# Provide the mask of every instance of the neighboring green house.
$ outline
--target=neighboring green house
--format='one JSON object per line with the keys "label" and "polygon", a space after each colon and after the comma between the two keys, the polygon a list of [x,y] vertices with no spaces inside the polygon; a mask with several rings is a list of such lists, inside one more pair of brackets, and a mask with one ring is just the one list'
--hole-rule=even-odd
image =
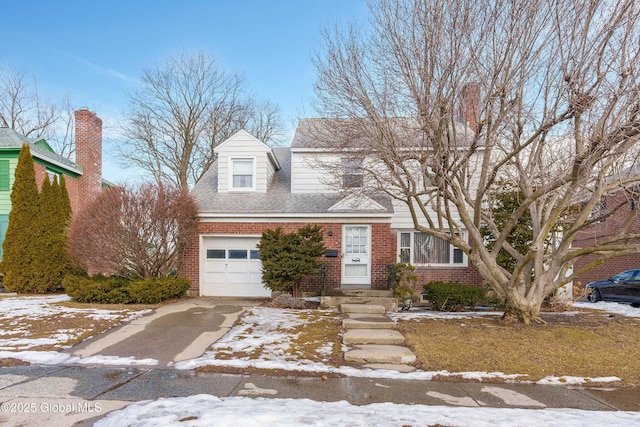
{"label": "neighboring green house", "polygon": [[47,175],[51,181],[56,174],[59,178],[64,175],[71,205],[73,212],[92,199],[93,195],[100,191],[102,184],[102,122],[93,112],[83,109],[75,112],[76,142],[76,158],[78,164],[54,152],[45,139],[38,139],[28,138],[7,127],[0,127],[0,260],[2,256],[2,243],[5,237],[11,205],[10,195],[20,151],[24,143],[29,144],[34,164],[36,180],[39,188]]}

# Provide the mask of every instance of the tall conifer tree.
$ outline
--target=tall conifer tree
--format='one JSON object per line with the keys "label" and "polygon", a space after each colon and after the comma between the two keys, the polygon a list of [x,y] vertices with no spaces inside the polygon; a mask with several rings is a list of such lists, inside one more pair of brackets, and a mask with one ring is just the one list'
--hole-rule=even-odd
{"label": "tall conifer tree", "polygon": [[55,290],[54,277],[53,279],[52,274],[56,268],[56,256],[55,249],[57,237],[56,224],[56,208],[55,191],[47,175],[41,185],[40,200],[40,207],[38,219],[34,226],[37,230],[37,234],[32,244],[32,249],[35,255],[32,265],[31,276],[31,287],[33,292],[46,292]]}
{"label": "tall conifer tree", "polygon": [[61,175],[59,184],[60,196],[59,201],[61,205],[61,214],[64,220],[64,229],[68,226],[72,214],[72,210],[69,197],[68,192],[66,185],[66,181],[63,174]]}
{"label": "tall conifer tree", "polygon": [[3,246],[3,253],[2,270],[5,275],[3,283],[7,290],[14,292],[33,292],[34,290],[30,283],[34,266],[33,263],[36,256],[33,243],[37,237],[38,229],[37,225],[39,214],[39,198],[38,189],[35,178],[35,172],[29,146],[25,143],[21,150],[15,172],[15,179],[12,187],[11,198],[12,208],[9,215],[9,222]]}

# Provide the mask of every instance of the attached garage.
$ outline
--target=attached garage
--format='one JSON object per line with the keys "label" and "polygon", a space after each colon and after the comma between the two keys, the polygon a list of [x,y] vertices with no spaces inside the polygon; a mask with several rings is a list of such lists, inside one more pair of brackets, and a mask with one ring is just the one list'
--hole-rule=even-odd
{"label": "attached garage", "polygon": [[254,297],[269,297],[272,292],[263,286],[261,278],[262,274],[261,267],[257,245],[260,238],[255,236],[205,236],[203,240],[203,252],[201,258],[201,278],[200,293],[204,296],[231,296]]}

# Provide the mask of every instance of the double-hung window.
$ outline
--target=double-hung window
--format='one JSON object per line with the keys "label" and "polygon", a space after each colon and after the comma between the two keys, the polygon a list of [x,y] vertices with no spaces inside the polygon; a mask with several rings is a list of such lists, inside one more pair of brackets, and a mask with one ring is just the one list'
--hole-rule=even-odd
{"label": "double-hung window", "polygon": [[467,266],[466,257],[462,251],[446,241],[419,231],[413,231],[411,232],[399,232],[399,258],[400,262],[409,263],[415,265]]}
{"label": "double-hung window", "polygon": [[342,159],[343,179],[343,188],[359,188],[363,187],[363,177],[364,175],[362,167],[362,159]]}
{"label": "double-hung window", "polygon": [[231,186],[232,190],[238,190],[247,191],[255,189],[255,163],[254,159],[249,159],[244,158],[240,159],[231,159]]}

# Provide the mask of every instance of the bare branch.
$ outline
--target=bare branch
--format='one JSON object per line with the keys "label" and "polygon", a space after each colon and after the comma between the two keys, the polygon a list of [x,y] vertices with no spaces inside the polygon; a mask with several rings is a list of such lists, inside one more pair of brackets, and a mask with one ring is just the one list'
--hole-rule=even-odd
{"label": "bare branch", "polygon": [[200,52],[196,54],[184,53],[176,58],[170,58],[163,64],[144,69],[142,77],[142,87],[130,94],[127,120],[122,130],[129,143],[120,147],[119,154],[124,165],[138,167],[150,173],[157,182],[169,182],[187,189],[200,179],[215,159],[215,147],[240,129],[244,128],[265,142],[277,137],[281,127],[277,106],[267,103],[261,104],[246,95],[244,78],[237,74],[229,74],[220,69],[214,58]]}
{"label": "bare branch", "polygon": [[[330,142],[332,153],[348,153],[356,147],[360,150],[367,191],[386,194],[405,206],[413,220],[415,229],[448,241],[463,250],[485,280],[526,321],[536,318],[544,297],[565,282],[571,263],[590,253],[606,254],[614,249],[624,253],[640,249],[620,232],[613,241],[595,243],[590,251],[571,249],[577,234],[593,225],[592,212],[604,197],[624,190],[640,181],[640,174],[625,174],[623,179],[614,180],[637,162],[640,149],[640,7],[632,0],[582,2],[573,0],[550,1],[480,0],[445,1],[371,0],[372,21],[369,29],[325,30],[323,45],[312,59],[317,70],[316,107],[329,129],[310,131],[318,139]],[[506,183],[524,195],[511,220],[498,227],[490,213],[492,196]],[[533,238],[529,249],[521,254],[507,243],[507,237],[524,215],[530,215]],[[512,275],[499,266],[495,258],[502,247],[519,260]],[[497,246],[488,250],[479,227],[486,225],[494,234]],[[337,178],[341,167],[326,161],[324,166]]]}

